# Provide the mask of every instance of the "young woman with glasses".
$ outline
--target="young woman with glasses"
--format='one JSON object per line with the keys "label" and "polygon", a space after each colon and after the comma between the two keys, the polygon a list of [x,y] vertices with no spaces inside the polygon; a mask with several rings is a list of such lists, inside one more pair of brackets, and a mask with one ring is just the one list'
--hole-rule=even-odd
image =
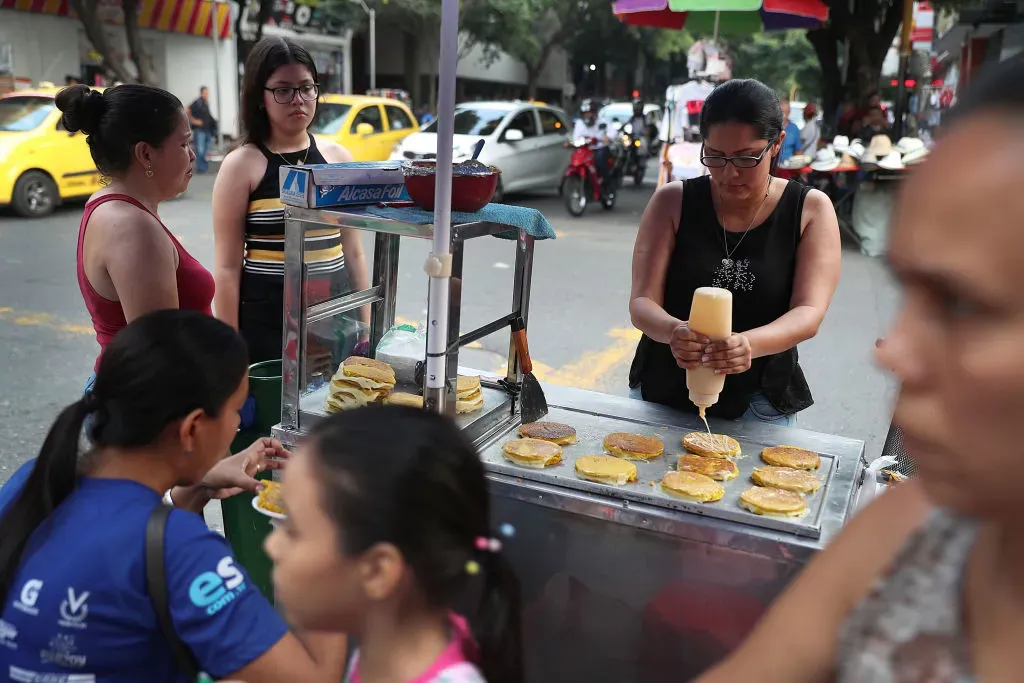
{"label": "young woman with glasses", "polygon": [[[279,198],[279,169],[285,165],[306,165],[352,161],[349,151],[331,141],[315,141],[307,129],[315,116],[319,92],[317,68],[310,54],[302,46],[281,37],[265,38],[254,47],[246,62],[241,105],[243,144],[227,155],[215,182],[213,200],[216,292],[214,302],[217,317],[238,329],[247,342],[251,362],[281,358],[284,262],[284,209]],[[369,277],[365,255],[356,232],[330,228],[307,235],[306,262],[312,279],[307,294],[311,303],[344,292],[369,288]],[[325,330],[329,354],[346,356],[358,339],[357,325],[352,322],[344,332]],[[340,338],[349,348],[339,349],[333,339]],[[368,309],[358,313],[368,324]]]}
{"label": "young woman with glasses", "polygon": [[[630,311],[633,324],[643,332],[630,374],[631,396],[696,413],[686,388],[685,369],[705,366],[727,375],[724,390],[707,415],[728,419],[750,419],[786,425],[794,424],[796,413],[813,404],[811,394],[798,363],[796,345],[816,335],[838,283],[841,264],[841,243],[835,211],[826,194],[770,175],[785,136],[779,97],[757,80],[731,80],[716,88],[708,97],[701,112],[702,160],[710,175],[664,185],[653,196],[641,220],[633,256]],[[724,288],[733,292],[733,336],[715,343],[688,327],[687,319],[694,290],[705,285]]]}

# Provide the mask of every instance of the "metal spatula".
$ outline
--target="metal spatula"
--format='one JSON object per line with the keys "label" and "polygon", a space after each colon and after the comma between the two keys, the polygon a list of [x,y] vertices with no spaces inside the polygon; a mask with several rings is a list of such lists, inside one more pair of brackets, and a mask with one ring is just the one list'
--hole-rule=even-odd
{"label": "metal spatula", "polygon": [[511,322],[512,338],[515,345],[519,363],[523,376],[520,394],[520,406],[522,423],[530,423],[538,421],[548,413],[548,406],[542,387],[532,371],[532,361],[530,356],[525,324],[521,317]]}

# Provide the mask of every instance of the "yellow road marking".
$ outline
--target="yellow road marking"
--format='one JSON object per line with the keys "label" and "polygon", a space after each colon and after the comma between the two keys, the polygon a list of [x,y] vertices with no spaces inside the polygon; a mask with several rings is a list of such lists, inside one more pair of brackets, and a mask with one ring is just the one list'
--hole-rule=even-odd
{"label": "yellow road marking", "polygon": [[49,314],[34,312],[17,311],[9,307],[0,307],[0,320],[7,321],[19,326],[30,327],[39,327],[70,334],[91,336],[95,334],[92,326],[74,324],[63,321]]}
{"label": "yellow road marking", "polygon": [[[607,336],[613,339],[613,343],[602,349],[583,353],[577,361],[555,369],[534,359],[533,374],[542,382],[585,389],[599,389],[602,385],[602,378],[628,360],[633,354],[635,346],[641,335],[639,331],[632,328],[616,328],[608,331]],[[505,374],[507,363],[496,370],[497,374]]]}

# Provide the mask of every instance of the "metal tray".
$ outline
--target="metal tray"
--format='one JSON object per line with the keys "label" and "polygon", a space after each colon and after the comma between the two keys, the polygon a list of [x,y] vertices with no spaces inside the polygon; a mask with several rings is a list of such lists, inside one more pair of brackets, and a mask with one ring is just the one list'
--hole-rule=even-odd
{"label": "metal tray", "polygon": [[[681,443],[682,437],[694,429],[552,406],[544,420],[564,423],[576,428],[578,440],[576,445],[563,447],[563,460],[560,465],[539,470],[517,466],[504,458],[501,448],[504,443],[519,436],[515,430],[507,430],[480,446],[481,457],[489,471],[619,499],[627,506],[629,501],[696,514],[816,539],[820,537],[823,513],[828,490],[838,465],[837,456],[821,452],[821,467],[815,473],[822,482],[821,488],[807,497],[808,512],[804,517],[791,519],[756,515],[739,506],[740,493],[755,484],[749,479],[754,468],[765,464],[760,457],[761,449],[767,446],[786,445],[778,443],[760,443],[739,437],[743,455],[734,460],[739,471],[737,478],[721,483],[726,491],[723,499],[713,503],[694,503],[672,497],[662,492],[659,482],[665,473],[675,469],[677,456],[686,452]],[[638,471],[637,481],[620,487],[585,481],[576,476],[574,466],[576,458],[583,455],[604,453],[603,438],[613,432],[630,432],[658,437],[666,445],[664,454],[650,461],[633,461]]]}
{"label": "metal tray", "polygon": [[[466,430],[472,425],[483,418],[491,418],[497,413],[508,413],[511,417],[511,398],[505,390],[482,382],[481,387],[484,398],[484,404],[481,409],[472,413],[457,414],[454,421],[461,429]],[[303,431],[308,431],[306,425],[310,425],[331,415],[324,408],[324,403],[328,395],[329,383],[315,391],[304,394],[300,399],[300,422],[303,426]],[[397,384],[394,391],[416,394],[421,394],[420,389],[414,385]]]}

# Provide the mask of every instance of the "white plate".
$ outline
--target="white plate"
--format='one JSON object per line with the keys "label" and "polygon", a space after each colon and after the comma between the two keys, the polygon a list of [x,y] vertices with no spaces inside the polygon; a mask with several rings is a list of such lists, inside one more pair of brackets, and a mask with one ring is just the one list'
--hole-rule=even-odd
{"label": "white plate", "polygon": [[252,507],[259,513],[269,517],[274,520],[283,520],[287,519],[287,516],[264,508],[259,505],[258,496],[254,496],[252,499]]}

